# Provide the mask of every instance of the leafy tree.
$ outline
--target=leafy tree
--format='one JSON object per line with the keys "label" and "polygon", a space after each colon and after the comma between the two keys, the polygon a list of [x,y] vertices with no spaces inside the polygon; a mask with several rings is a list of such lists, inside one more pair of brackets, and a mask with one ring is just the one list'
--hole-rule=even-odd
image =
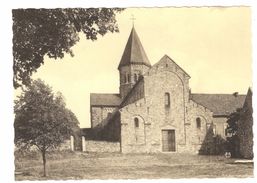
{"label": "leafy tree", "polygon": [[224,139],[219,135],[214,134],[213,130],[214,128],[213,124],[210,124],[210,126],[207,130],[205,137],[203,140],[199,153],[199,154],[206,155],[219,155],[224,154],[225,150],[224,149],[225,143],[225,139]]}
{"label": "leafy tree", "polygon": [[43,57],[46,55],[55,59],[64,57],[64,53],[69,53],[72,57],[73,55],[71,48],[74,45],[79,41],[79,32],[83,32],[87,39],[96,40],[99,34],[103,36],[108,32],[118,32],[118,27],[116,21],[116,13],[117,13],[123,10],[119,8],[110,9],[108,8],[94,8],[84,9],[80,8],[64,9],[15,9],[12,11],[13,19],[13,63],[14,76],[13,80],[15,89],[22,85],[20,84],[27,85],[31,82],[30,77],[44,62]]}
{"label": "leafy tree", "polygon": [[228,133],[232,135],[232,136],[236,135],[236,133],[238,129],[238,122],[240,118],[242,109],[240,108],[238,108],[235,112],[231,113],[228,117],[227,124],[228,122],[227,133]]}
{"label": "leafy tree", "polygon": [[206,134],[203,140],[199,153],[203,155],[209,155],[213,154],[214,140],[213,125],[212,123],[208,129],[207,128]]}
{"label": "leafy tree", "polygon": [[79,128],[78,125],[78,121],[74,113],[65,107],[65,103],[61,93],[54,94],[51,88],[47,85],[41,80],[35,80],[27,87],[15,102],[14,113],[15,111],[15,119],[14,123],[15,131],[15,143],[17,147],[24,149],[28,149],[34,145],[40,151],[42,155],[44,172],[44,176],[46,176],[46,152],[57,147],[67,139],[68,139],[75,129]]}
{"label": "leafy tree", "polygon": [[233,157],[237,157],[239,156],[237,146],[238,148],[238,143],[239,143],[237,134],[238,128],[238,122],[241,116],[242,112],[242,108],[238,108],[235,112],[231,113],[228,117],[227,124],[228,122],[228,124],[226,131],[227,135],[228,133],[227,142],[227,150],[231,152],[231,154]]}

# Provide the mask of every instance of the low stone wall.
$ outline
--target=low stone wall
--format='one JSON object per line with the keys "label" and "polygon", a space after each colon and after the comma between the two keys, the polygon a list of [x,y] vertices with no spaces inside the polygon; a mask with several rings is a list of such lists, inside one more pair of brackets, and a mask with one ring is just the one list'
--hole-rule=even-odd
{"label": "low stone wall", "polygon": [[71,141],[69,140],[65,140],[58,148],[58,150],[62,151],[65,150],[71,150]]}
{"label": "low stone wall", "polygon": [[70,139],[65,140],[58,148],[58,150],[62,151],[65,150],[69,150],[74,151],[74,137],[72,136],[70,136]]}
{"label": "low stone wall", "polygon": [[120,144],[119,142],[115,142],[99,141],[85,140],[85,151],[88,152],[120,152]]}

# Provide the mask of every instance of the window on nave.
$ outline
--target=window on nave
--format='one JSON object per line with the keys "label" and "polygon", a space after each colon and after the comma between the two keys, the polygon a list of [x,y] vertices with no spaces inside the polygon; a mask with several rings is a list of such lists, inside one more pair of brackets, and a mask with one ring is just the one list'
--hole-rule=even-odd
{"label": "window on nave", "polygon": [[165,94],[165,107],[170,107],[170,95],[167,91]]}

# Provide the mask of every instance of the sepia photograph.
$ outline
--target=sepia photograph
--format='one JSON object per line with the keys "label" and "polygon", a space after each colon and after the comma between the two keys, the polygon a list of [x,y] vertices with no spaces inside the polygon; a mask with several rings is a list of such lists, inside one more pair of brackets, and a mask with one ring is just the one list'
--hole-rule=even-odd
{"label": "sepia photograph", "polygon": [[253,94],[252,43],[252,9],[248,6],[231,6],[129,7],[113,8],[106,7],[82,8],[15,8],[11,9],[12,19],[13,89],[14,93],[13,110],[14,116],[13,126],[14,136],[14,175],[16,181],[33,180],[54,180],[161,179],[246,178],[254,178],[253,121],[253,109],[252,98]]}

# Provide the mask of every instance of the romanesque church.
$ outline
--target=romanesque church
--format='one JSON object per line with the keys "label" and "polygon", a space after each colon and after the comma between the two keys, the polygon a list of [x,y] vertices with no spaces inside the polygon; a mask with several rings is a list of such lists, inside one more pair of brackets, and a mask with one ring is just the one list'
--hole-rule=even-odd
{"label": "romanesque church", "polygon": [[[156,64],[152,65],[147,56],[134,27],[133,27],[130,34],[118,67],[120,83],[119,92],[111,94],[97,93],[91,93],[90,100],[91,128],[81,130],[84,138],[86,142],[94,142],[94,147],[97,146],[100,151],[111,151],[108,143],[116,144],[116,150],[123,153],[160,152],[199,153],[207,133],[210,129],[214,135],[219,135],[225,139],[225,134],[227,115],[236,110],[236,108],[242,107],[245,99],[245,95],[219,94],[213,94],[191,93],[189,85],[190,75],[182,68],[169,55],[164,55]],[[90,144],[86,144],[86,149],[90,151]]]}

